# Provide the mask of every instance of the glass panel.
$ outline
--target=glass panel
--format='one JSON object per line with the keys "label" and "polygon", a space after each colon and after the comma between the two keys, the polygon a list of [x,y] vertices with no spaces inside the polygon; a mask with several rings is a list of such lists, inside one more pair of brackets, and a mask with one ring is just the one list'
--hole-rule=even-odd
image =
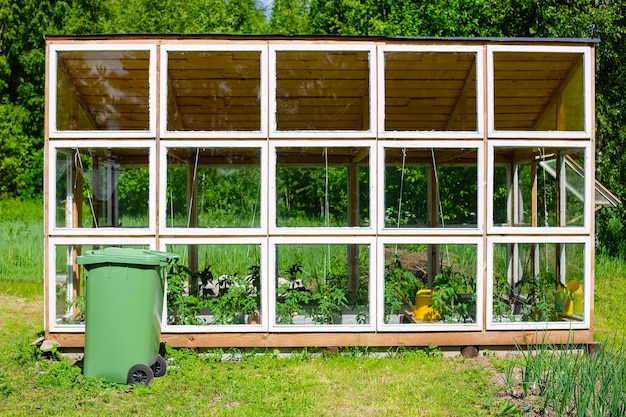
{"label": "glass panel", "polygon": [[85,269],[76,263],[76,258],[87,251],[103,249],[107,247],[117,247],[141,249],[149,249],[149,245],[113,245],[91,244],[87,245],[54,245],[55,272],[54,285],[56,297],[55,310],[56,324],[84,324],[85,319],[86,285],[85,277],[86,279]]}
{"label": "glass panel", "polygon": [[262,308],[260,299],[261,293],[260,244],[199,244],[195,245],[167,245],[167,251],[178,254],[181,260],[170,268],[167,279],[167,323],[171,325],[215,325],[238,324],[260,324]]}
{"label": "glass panel", "polygon": [[385,148],[385,227],[392,228],[440,227],[444,228],[477,227],[478,188],[477,149],[444,148]]}
{"label": "glass panel", "polygon": [[149,224],[149,150],[137,148],[61,148],[57,148],[56,185],[56,227],[81,228],[124,227],[147,228]]}
{"label": "glass panel", "polygon": [[149,100],[149,51],[58,51],[57,56],[58,60],[56,90],[56,117],[58,130],[101,131],[119,130],[142,131],[149,130]]}
{"label": "glass panel", "polygon": [[260,51],[183,51],[179,52],[169,51],[168,58],[167,130],[172,131],[260,131],[261,97],[261,88]]}
{"label": "glass panel", "polygon": [[225,227],[256,228],[260,227],[261,164],[260,159],[261,152],[259,148],[167,148],[167,213],[166,226],[171,227]]}
{"label": "glass panel", "polygon": [[473,244],[416,244],[385,244],[385,251],[384,322],[387,324],[410,323],[476,323],[476,296],[477,246]]}
{"label": "glass panel", "polygon": [[276,324],[295,325],[364,325],[369,323],[369,307],[370,303],[369,284],[369,268],[370,252],[369,245],[347,244],[276,244],[277,264],[277,278],[275,283],[276,303]]}
{"label": "glass panel", "polygon": [[277,149],[277,182],[276,187],[277,227],[364,227],[369,225],[369,147],[285,147]]}
{"label": "glass panel", "polygon": [[370,88],[369,77],[369,52],[365,51],[276,51],[276,130],[350,130],[363,131],[370,129],[369,92]]}
{"label": "glass panel", "polygon": [[583,243],[499,243],[494,245],[493,308],[493,322],[500,322],[582,321],[584,317],[585,263],[585,249]]}
{"label": "glass panel", "polygon": [[495,148],[496,167],[494,169],[494,209],[493,220],[495,226],[524,227],[561,227],[584,226],[585,187],[584,168],[585,162],[584,151],[559,148]]}
{"label": "glass panel", "polygon": [[476,87],[476,53],[410,52],[385,52],[385,131],[410,131],[429,130],[452,131],[477,131]]}
{"label": "glass panel", "polygon": [[493,57],[494,65],[494,130],[549,131],[584,131],[585,125],[584,103],[585,99],[583,54],[577,53],[517,52],[495,52]]}

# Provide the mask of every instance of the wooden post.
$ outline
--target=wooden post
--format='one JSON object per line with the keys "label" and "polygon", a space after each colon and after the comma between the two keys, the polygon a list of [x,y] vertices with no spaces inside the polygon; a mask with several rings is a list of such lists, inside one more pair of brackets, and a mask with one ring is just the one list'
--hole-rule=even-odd
{"label": "wooden post", "polygon": [[[197,154],[200,150],[196,148],[196,159],[193,161],[188,161],[187,170],[187,182],[186,191],[188,206],[188,222],[187,227],[198,227],[197,197],[198,198],[196,175],[198,169],[197,158]],[[190,244],[188,247],[188,268],[193,273],[197,272],[199,267],[198,262],[198,246],[194,244]],[[197,283],[195,279],[190,276],[189,279],[189,285],[190,293]]]}
{"label": "wooden post", "polygon": [[[348,165],[348,227],[357,227],[359,223],[359,170],[357,164],[352,163]],[[359,287],[359,246],[354,244],[349,244],[347,249],[348,265],[348,288],[352,297],[356,297]]]}
{"label": "wooden post", "polygon": [[[434,158],[433,159],[429,172],[429,183],[428,181],[429,199],[428,203],[430,218],[430,226],[434,228],[438,228],[439,188],[437,178],[436,168]],[[428,287],[432,289],[432,284],[435,276],[440,272],[439,263],[439,245],[432,244],[429,245],[428,258]]]}

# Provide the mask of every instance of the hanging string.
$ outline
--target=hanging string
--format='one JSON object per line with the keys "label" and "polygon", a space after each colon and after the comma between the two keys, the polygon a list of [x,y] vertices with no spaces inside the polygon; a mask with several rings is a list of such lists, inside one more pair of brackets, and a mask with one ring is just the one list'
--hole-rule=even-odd
{"label": "hanging string", "polygon": [[[325,161],[325,183],[324,204],[325,220],[324,218],[325,227],[330,227],[329,210],[329,173],[328,154],[327,147],[324,147],[323,153]],[[324,262],[324,283],[326,282],[327,272],[330,272],[330,266],[331,252],[330,245],[327,245],[327,256]]]}
{"label": "hanging string", "polygon": [[[402,148],[402,161],[401,170],[400,187],[399,191],[397,215],[396,228],[400,228],[401,215],[402,209],[403,192],[404,184],[404,178],[406,163],[406,148]],[[398,254],[398,244],[396,244],[394,248],[394,254]]]}
{"label": "hanging string", "polygon": [[404,182],[404,178],[406,162],[406,148],[402,148],[402,166],[401,173],[400,186],[398,202],[397,224],[397,228],[400,228],[400,223],[402,207],[403,191]]}
{"label": "hanging string", "polygon": [[194,195],[193,190],[195,189],[196,185],[196,178],[198,165],[199,153],[199,148],[196,148],[196,154],[194,166],[194,170],[192,180],[192,184],[191,193],[188,211],[188,216],[187,227],[189,228],[190,226],[192,210],[193,205],[195,202],[193,197]]}

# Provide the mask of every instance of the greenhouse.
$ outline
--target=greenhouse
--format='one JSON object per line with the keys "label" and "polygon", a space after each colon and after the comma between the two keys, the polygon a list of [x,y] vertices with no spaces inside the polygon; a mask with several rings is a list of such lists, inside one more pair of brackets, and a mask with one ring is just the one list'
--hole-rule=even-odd
{"label": "greenhouse", "polygon": [[84,346],[85,270],[75,260],[86,251],[108,247],[143,248],[176,253],[181,261],[169,268],[160,339],[169,345],[192,347],[415,346],[510,346],[538,336],[549,342],[592,342],[593,319],[595,210],[621,203],[595,179],[594,39],[425,38],[217,35],[47,36],[45,178],[45,337],[67,347]]}

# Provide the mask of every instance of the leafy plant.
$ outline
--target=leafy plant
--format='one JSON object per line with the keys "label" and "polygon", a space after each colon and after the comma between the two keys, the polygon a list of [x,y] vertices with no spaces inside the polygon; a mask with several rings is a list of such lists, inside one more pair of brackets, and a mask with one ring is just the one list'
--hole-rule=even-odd
{"label": "leafy plant", "polygon": [[168,324],[181,325],[186,325],[201,324],[197,317],[200,313],[207,305],[206,300],[194,294],[189,294],[187,287],[188,278],[193,274],[186,266],[180,264],[176,264],[170,267],[167,278],[167,295],[168,317]]}
{"label": "leafy plant", "polygon": [[213,324],[233,324],[243,322],[244,315],[250,315],[257,314],[260,306],[260,282],[259,267],[255,265],[250,268],[252,274],[246,277],[242,277],[237,275],[226,276],[223,283],[225,290],[220,292],[219,296],[209,299],[207,304],[213,315]]}
{"label": "leafy plant", "polygon": [[544,271],[521,280],[515,285],[525,289],[523,291],[527,293],[526,304],[531,307],[525,310],[523,316],[523,321],[552,321],[557,319],[557,308],[555,298],[560,283],[556,279],[554,275],[551,271]]}
{"label": "leafy plant", "polygon": [[73,314],[69,314],[65,319],[65,323],[71,324],[78,323],[82,323],[85,321],[86,303],[86,296],[83,294],[67,301],[65,305],[66,311],[71,312],[73,311]]}
{"label": "leafy plant", "polygon": [[341,310],[348,307],[348,299],[346,289],[337,284],[336,279],[327,279],[322,282],[319,282],[317,290],[312,293],[311,299],[314,303],[309,315],[316,323],[323,324],[330,324],[334,323],[336,318],[341,315]]}
{"label": "leafy plant", "polygon": [[293,317],[306,314],[305,306],[311,302],[311,294],[309,291],[293,290],[290,286],[290,282],[295,282],[302,279],[303,267],[298,263],[293,263],[285,272],[288,282],[278,285],[277,292],[279,299],[276,304],[278,321],[283,324],[293,324]]}
{"label": "leafy plant", "polygon": [[433,281],[432,308],[441,314],[443,321],[474,322],[474,311],[476,303],[476,285],[475,278],[466,276],[460,272],[456,272],[450,267],[445,267],[440,274],[436,275]]}
{"label": "leafy plant", "polygon": [[420,280],[412,273],[403,269],[400,257],[397,253],[394,253],[391,260],[385,262],[385,320],[387,321],[390,315],[402,313],[402,309],[405,304],[404,300],[414,300],[417,291],[424,288],[424,283]]}

